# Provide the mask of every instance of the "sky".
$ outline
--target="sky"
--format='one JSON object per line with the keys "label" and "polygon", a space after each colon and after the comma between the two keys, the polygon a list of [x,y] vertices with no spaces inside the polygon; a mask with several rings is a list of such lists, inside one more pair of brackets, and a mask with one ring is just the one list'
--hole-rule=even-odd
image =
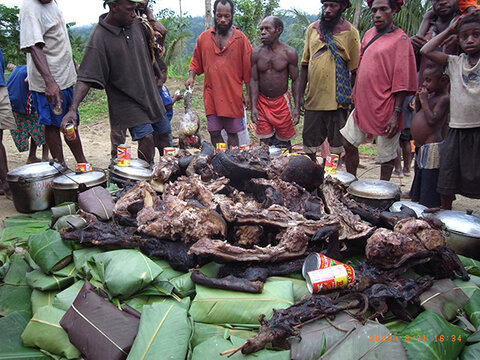
{"label": "sky", "polygon": [[[99,15],[107,11],[103,7],[103,0],[56,0],[63,13],[67,23],[76,22],[76,25],[83,25],[97,22]],[[318,14],[321,5],[321,1],[297,0],[280,0],[280,8],[287,9],[293,8],[313,14]],[[204,1],[198,0],[181,0],[183,12],[193,16],[200,16],[204,14]],[[179,11],[179,2],[171,0],[157,0],[154,10],[157,11],[164,8],[169,8],[177,12]],[[0,4],[10,7],[16,6],[20,7],[22,0],[0,0]],[[214,1],[212,0],[212,5]]]}

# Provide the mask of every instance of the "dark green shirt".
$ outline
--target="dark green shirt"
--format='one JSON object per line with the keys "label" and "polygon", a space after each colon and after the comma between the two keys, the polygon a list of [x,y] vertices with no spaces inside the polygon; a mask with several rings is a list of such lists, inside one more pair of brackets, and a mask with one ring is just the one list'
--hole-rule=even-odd
{"label": "dark green shirt", "polygon": [[130,128],[134,126],[165,120],[165,109],[157,87],[148,46],[149,34],[141,23],[136,18],[130,27],[117,27],[106,23],[104,19],[107,14],[103,14],[99,19],[99,23],[93,29],[87,44],[85,53],[79,71],[77,79],[84,82],[92,83],[93,87],[106,90],[108,101],[110,121],[111,128],[116,130]]}

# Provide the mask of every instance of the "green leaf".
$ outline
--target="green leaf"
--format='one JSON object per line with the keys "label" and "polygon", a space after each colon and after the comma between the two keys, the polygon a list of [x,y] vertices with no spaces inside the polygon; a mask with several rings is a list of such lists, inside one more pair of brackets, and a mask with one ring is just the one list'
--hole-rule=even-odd
{"label": "green leaf", "polygon": [[246,340],[254,336],[257,332],[246,330],[234,329],[222,326],[195,322],[193,330],[193,335],[191,341],[192,347],[195,347],[203,342],[215,337],[223,337],[225,340],[233,336]]}
{"label": "green leaf", "polygon": [[38,310],[38,309],[45,306],[49,306],[53,304],[55,297],[58,292],[57,291],[43,292],[36,289],[32,290],[31,299],[32,313],[35,314]]}
{"label": "green leaf", "polygon": [[53,306],[54,306],[65,311],[70,307],[85,283],[85,281],[81,280],[74,283],[74,284],[62,291],[57,294],[56,295],[53,301]]}
{"label": "green leaf", "polygon": [[147,305],[151,305],[157,303],[176,304],[181,307],[185,308],[187,311],[190,307],[191,299],[188,297],[181,299],[175,299],[170,297],[158,296],[136,296],[135,298],[127,300],[125,303],[141,313],[143,311],[143,307]]}
{"label": "green leaf", "polygon": [[[191,273],[186,273],[180,276],[170,279],[170,283],[174,286],[174,292],[182,298],[194,294],[195,290],[195,283],[191,279]],[[222,265],[212,262],[205,265],[198,269],[200,271],[204,274],[210,277],[216,277],[221,266]]]}
{"label": "green leaf", "polygon": [[28,226],[32,224],[36,224],[49,225],[50,223],[52,214],[50,210],[45,210],[47,211],[42,211],[29,214],[20,215],[12,217],[6,218],[4,221],[4,225],[6,228],[16,226]]}
{"label": "green leaf", "polygon": [[164,359],[179,360],[184,360],[187,354],[191,332],[191,323],[187,315],[187,310],[176,304],[156,303],[144,307],[143,310],[138,333],[127,359],[136,360],[160,360]]}
{"label": "green leaf", "polygon": [[29,224],[13,226],[5,228],[1,235],[0,242],[7,243],[17,243],[22,241],[26,241],[29,237],[31,235],[39,234],[49,229],[50,228],[48,224],[36,223],[29,223]]}
{"label": "green leaf", "polygon": [[478,276],[480,276],[480,262],[471,258],[466,257],[461,255],[458,255],[458,257],[462,263],[468,273]]}
{"label": "green leaf", "polygon": [[62,290],[73,284],[75,280],[75,276],[68,277],[54,276],[56,275],[49,276],[45,274],[40,270],[34,270],[26,274],[26,279],[29,286],[35,289],[43,291],[52,290]]}
{"label": "green leaf", "polygon": [[10,267],[3,281],[5,284],[14,285],[27,285],[25,278],[27,272],[30,271],[30,267],[25,260],[24,256],[20,254],[13,254],[10,258],[11,262]]}
{"label": "green leaf", "polygon": [[289,281],[292,283],[293,289],[294,302],[298,302],[303,296],[307,295],[311,294],[310,293],[306,285],[306,281],[302,278],[303,279],[297,279],[289,277],[285,277],[276,276],[272,277],[268,277],[267,282],[276,281]]}
{"label": "green leaf", "polygon": [[417,360],[430,360],[434,359],[445,360],[455,360],[462,350],[470,333],[462,329],[449,323],[442,317],[436,313],[431,311],[423,312],[401,332],[398,334],[402,341],[407,353],[408,359]]}
{"label": "green leaf", "polygon": [[32,316],[31,310],[30,299],[32,290],[27,286],[20,286],[8,285],[4,284],[0,286],[0,316],[6,316],[14,312],[19,312],[28,319]]}
{"label": "green leaf", "polygon": [[460,360],[476,360],[480,359],[480,342],[478,342],[472,345],[466,345],[462,352],[460,358]]}
{"label": "green leaf", "polygon": [[450,321],[454,319],[458,310],[462,309],[468,301],[468,298],[462,290],[458,288],[457,284],[450,279],[443,279],[434,282],[433,286],[420,295],[421,306],[426,310],[435,311],[446,319]]}
{"label": "green leaf", "polygon": [[480,277],[474,275],[470,275],[470,280],[466,281],[457,278],[457,279],[453,280],[461,290],[465,292],[465,294],[469,297],[471,297],[476,290],[480,290]]}
{"label": "green leaf", "polygon": [[59,233],[53,230],[48,230],[38,234],[29,236],[28,245],[28,252],[35,263],[39,265],[43,272],[47,274],[63,268],[71,261],[72,249],[62,239]]}
{"label": "green leaf", "polygon": [[478,330],[480,330],[480,291],[476,290],[472,296],[470,298],[464,309],[468,315],[471,322],[476,328]]}
{"label": "green leaf", "polygon": [[73,251],[73,258],[74,264],[77,270],[81,275],[85,276],[87,280],[91,278],[90,273],[89,275],[90,269],[87,262],[96,254],[102,253],[102,250],[96,247],[91,248],[86,248],[78,250]]}

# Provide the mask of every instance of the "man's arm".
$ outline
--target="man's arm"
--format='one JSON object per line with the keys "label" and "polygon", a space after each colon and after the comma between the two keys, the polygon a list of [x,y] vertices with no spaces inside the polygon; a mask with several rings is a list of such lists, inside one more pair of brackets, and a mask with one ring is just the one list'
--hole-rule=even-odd
{"label": "man's arm", "polygon": [[254,49],[251,55],[251,75],[249,84],[248,88],[250,89],[251,109],[251,118],[252,122],[256,124],[258,120],[258,111],[256,107],[259,91],[259,77],[257,64],[258,58],[257,54],[258,50]]}
{"label": "man's arm", "polygon": [[77,121],[77,111],[80,103],[84,99],[93,83],[84,82],[77,80],[71,105],[68,112],[67,112],[62,120],[61,127],[61,131],[65,131],[65,126],[71,121],[76,127],[78,126]]}
{"label": "man's arm", "polygon": [[292,80],[292,93],[295,104],[292,114],[293,122],[294,125],[298,125],[300,114],[299,108],[299,104],[297,100],[298,98],[297,91],[298,93],[298,74],[299,76],[298,67],[298,55],[296,51],[291,47],[288,51],[288,70],[289,76]]}
{"label": "man's arm", "polygon": [[389,121],[385,130],[385,136],[391,138],[397,134],[399,130],[399,125],[404,101],[407,94],[405,90],[400,92],[394,93],[395,99],[395,103],[392,116]]}
{"label": "man's arm", "polygon": [[185,88],[187,89],[191,87],[193,88],[195,80],[194,82],[194,80],[196,75],[195,71],[191,70],[189,70],[189,78],[186,80],[185,84]]}
{"label": "man's arm", "polygon": [[304,108],[304,96],[308,79],[308,65],[301,65],[300,74],[299,78],[297,82],[298,83],[297,88],[297,96],[295,99],[296,106],[298,107],[300,114],[304,114],[305,109]]}
{"label": "man's arm", "polygon": [[455,34],[455,30],[458,23],[458,18],[452,25],[446,28],[443,32],[436,36],[424,45],[420,50],[421,55],[426,57],[436,63],[442,65],[446,65],[448,61],[448,55],[441,51],[435,50],[440,47],[444,41],[448,39],[451,35]]}
{"label": "man's arm", "polygon": [[62,102],[61,90],[51,73],[49,68],[48,63],[46,56],[43,51],[43,44],[39,44],[25,49],[24,51],[30,53],[35,66],[44,80],[46,86],[45,91],[45,95],[49,104],[55,105],[63,103]]}

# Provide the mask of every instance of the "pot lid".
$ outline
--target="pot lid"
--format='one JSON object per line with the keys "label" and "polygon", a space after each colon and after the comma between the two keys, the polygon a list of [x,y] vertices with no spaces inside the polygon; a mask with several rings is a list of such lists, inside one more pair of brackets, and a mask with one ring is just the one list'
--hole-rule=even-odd
{"label": "pot lid", "polygon": [[408,207],[416,213],[417,217],[421,217],[423,213],[423,211],[427,209],[427,207],[423,205],[414,202],[408,201],[397,201],[390,206],[389,211],[394,212],[401,212],[401,207],[404,206]]}
{"label": "pot lid", "polygon": [[353,182],[357,180],[357,178],[353,175],[347,172],[337,170],[337,172],[332,174],[332,173],[325,174],[326,176],[330,176],[336,179],[337,179],[347,186],[348,186]]}
{"label": "pot lid", "polygon": [[145,161],[141,159],[131,159],[130,164],[131,167],[138,167],[145,168],[149,168],[149,164]]}
{"label": "pot lid", "polygon": [[146,180],[149,181],[153,173],[151,169],[146,168],[142,167],[128,166],[122,166],[114,165],[111,171],[112,174],[136,181]]}
{"label": "pot lid", "polygon": [[480,215],[473,214],[471,210],[466,212],[459,211],[445,210],[441,210],[441,211],[434,213],[431,215],[442,221],[445,225],[448,230],[454,232],[471,237],[480,238]]}
{"label": "pot lid", "polygon": [[7,180],[16,182],[21,178],[28,180],[33,180],[56,175],[61,173],[65,168],[61,165],[57,163],[53,163],[50,166],[50,162],[38,162],[40,163],[27,164],[12,170],[7,173]]}
{"label": "pot lid", "polygon": [[388,199],[392,199],[399,198],[401,194],[400,187],[396,184],[392,182],[381,180],[367,179],[369,180],[359,180],[355,181],[348,187],[347,191],[352,195],[357,196],[362,198],[383,200]]}
{"label": "pot lid", "polygon": [[91,187],[99,185],[106,181],[106,176],[104,172],[98,171],[93,171],[89,172],[75,173],[73,172],[67,173],[54,179],[53,186],[54,189],[64,189],[66,190],[71,189],[75,189],[79,188],[79,185],[82,184],[86,185],[87,187]]}

